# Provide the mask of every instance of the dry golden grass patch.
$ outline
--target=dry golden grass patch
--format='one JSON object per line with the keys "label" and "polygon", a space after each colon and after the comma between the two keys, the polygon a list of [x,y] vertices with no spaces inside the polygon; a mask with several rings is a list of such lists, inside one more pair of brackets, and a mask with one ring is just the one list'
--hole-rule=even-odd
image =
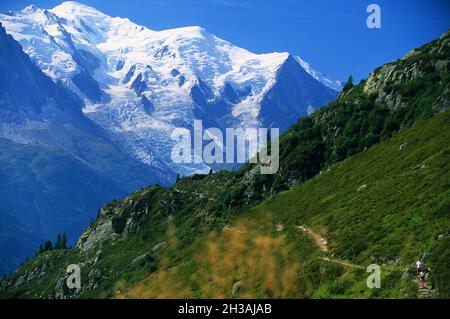
{"label": "dry golden grass patch", "polygon": [[[260,228],[261,222],[269,222],[268,218],[264,220],[259,219],[258,223],[246,220],[235,225],[226,226],[220,231],[205,236],[200,249],[196,250],[191,259],[182,262],[190,265],[190,267],[183,265],[168,269],[169,260],[164,260],[158,270],[133,287],[129,288],[126,292],[117,296],[127,298],[184,298],[189,297],[214,298],[243,298],[268,297],[279,298],[286,297],[298,290],[297,284],[300,265],[289,253],[289,247],[282,232],[263,232]],[[174,237],[171,228],[169,222],[169,233]],[[176,244],[176,239],[172,238],[172,244]]]}

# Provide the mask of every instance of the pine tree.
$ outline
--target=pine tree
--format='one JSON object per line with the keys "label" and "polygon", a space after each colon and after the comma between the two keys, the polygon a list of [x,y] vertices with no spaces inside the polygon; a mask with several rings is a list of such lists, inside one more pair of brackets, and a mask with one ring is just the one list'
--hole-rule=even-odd
{"label": "pine tree", "polygon": [[353,83],[353,79],[352,75],[350,75],[345,85],[344,86],[343,91],[346,91],[350,89],[355,85]]}
{"label": "pine tree", "polygon": [[44,243],[44,247],[43,249],[44,251],[48,251],[53,249],[52,242],[49,240],[48,240]]}
{"label": "pine tree", "polygon": [[59,249],[63,248],[61,246],[61,241],[62,239],[60,234],[57,235],[57,239],[55,245],[54,249],[55,247],[55,249]]}
{"label": "pine tree", "polygon": [[66,249],[67,247],[67,240],[66,235],[64,232],[61,236],[61,249]]}

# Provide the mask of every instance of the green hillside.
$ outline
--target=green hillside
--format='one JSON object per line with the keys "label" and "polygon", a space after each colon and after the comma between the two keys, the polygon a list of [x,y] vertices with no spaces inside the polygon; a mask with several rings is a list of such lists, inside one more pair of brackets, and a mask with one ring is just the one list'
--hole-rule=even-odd
{"label": "green hillside", "polygon": [[[248,165],[237,171],[183,177],[171,188],[153,186],[142,189],[122,200],[109,203],[100,210],[97,218],[80,237],[76,249],[60,249],[43,252],[25,264],[15,273],[0,282],[0,298],[89,298],[242,297],[342,298],[346,297],[413,298],[420,297],[414,271],[414,262],[421,257],[429,269],[429,294],[449,298],[450,224],[450,160],[450,117],[449,32],[437,40],[411,52],[403,59],[380,67],[358,85],[348,85],[337,101],[300,120],[280,138],[280,171],[273,175],[260,175],[258,165]],[[69,290],[64,284],[65,268],[72,263],[79,264],[83,273],[81,291]],[[381,289],[367,289],[366,266],[378,263],[382,272]]]}
{"label": "green hillside", "polygon": [[[35,295],[45,297],[53,292],[66,264],[84,262],[83,272],[88,274],[87,284],[97,284],[97,288],[80,293],[78,297],[128,297],[231,297],[233,284],[240,281],[245,284],[239,292],[241,297],[417,297],[413,262],[424,255],[426,264],[432,270],[430,279],[439,296],[449,296],[450,222],[450,148],[448,144],[450,115],[448,111],[398,134],[388,140],[333,166],[305,183],[238,214],[231,214],[226,217],[175,216],[174,212],[145,222],[136,234],[107,239],[98,250],[86,254],[68,250],[55,250],[41,254],[18,271],[16,278],[35,269],[51,270],[52,276],[44,275],[19,288],[9,289],[3,297],[13,296],[30,297]],[[373,263],[380,264],[382,271],[382,288],[369,290],[366,286],[366,267]],[[302,224],[327,239],[328,252],[321,251],[309,234],[296,227]],[[127,201],[140,201],[143,195],[148,199],[157,188],[150,188],[130,196]],[[177,184],[176,191],[183,193],[201,181],[183,180]],[[217,176],[210,175],[201,180],[203,185],[215,185]],[[408,145],[400,150],[401,144]],[[143,257],[133,262],[139,255]]]}
{"label": "green hillside", "polygon": [[[123,283],[115,288],[127,292],[122,297],[157,297],[161,295],[184,297],[232,297],[232,285],[240,280],[244,285],[237,297],[359,297],[410,298],[417,297],[414,269],[414,262],[423,256],[427,265],[432,271],[431,280],[437,291],[435,296],[448,297],[450,292],[448,285],[450,274],[447,266],[450,261],[450,148],[448,142],[450,135],[450,111],[397,135],[393,138],[338,164],[303,184],[258,205],[230,221],[230,226],[200,237],[143,281],[129,286]],[[366,287],[366,267],[372,263],[380,264],[382,272],[381,288],[371,290]],[[307,233],[297,229],[298,225],[305,225],[327,239],[328,252],[321,251]],[[402,144],[408,145],[400,150]]]}

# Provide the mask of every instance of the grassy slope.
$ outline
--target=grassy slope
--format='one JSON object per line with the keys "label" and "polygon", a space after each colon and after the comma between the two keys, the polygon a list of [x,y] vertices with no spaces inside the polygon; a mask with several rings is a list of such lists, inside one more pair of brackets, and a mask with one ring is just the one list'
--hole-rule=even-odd
{"label": "grassy slope", "polygon": [[[448,296],[448,271],[445,265],[450,262],[449,232],[450,228],[450,148],[448,144],[449,136],[450,111],[402,132],[392,138],[346,160],[299,186],[253,208],[233,220],[233,227],[200,237],[179,255],[177,261],[166,261],[165,265],[141,282],[128,286],[120,284],[118,289],[127,291],[118,297],[231,297],[232,284],[240,280],[245,283],[238,296],[246,297],[415,297],[417,292],[413,279],[413,263],[425,253],[425,260],[432,271],[435,286],[442,296]],[[312,241],[297,229],[295,225],[306,225],[328,238],[329,253],[319,252]],[[370,290],[366,286],[365,268],[374,262],[382,266],[382,288]],[[327,254],[331,259],[348,260],[364,268],[349,267],[320,259]],[[406,279],[401,276],[409,267],[411,275]],[[274,232],[277,224],[283,224],[283,231]],[[363,183],[368,187],[361,191],[356,191]],[[400,151],[399,146],[405,142],[408,146]]]}
{"label": "grassy slope", "polygon": [[[450,116],[448,112],[398,133],[394,137],[331,167],[307,182],[253,207],[218,215],[210,213],[216,197],[222,188],[236,181],[233,173],[223,172],[202,177],[191,177],[179,181],[174,188],[166,189],[151,187],[135,193],[123,202],[114,202],[108,206],[122,206],[131,211],[141,210],[136,205],[148,205],[151,212],[143,221],[138,232],[125,236],[114,236],[104,242],[98,250],[87,253],[71,250],[57,250],[43,253],[20,268],[12,277],[16,278],[35,269],[43,269],[47,274],[25,285],[7,290],[1,297],[47,297],[52,295],[56,284],[68,264],[85,262],[94,258],[97,252],[102,251],[95,265],[88,263],[82,265],[83,280],[97,276],[100,280],[95,289],[85,290],[77,297],[231,297],[231,286],[240,279],[244,284],[237,296],[242,297],[415,297],[417,292],[411,275],[409,279],[401,279],[404,269],[413,268],[414,260],[426,253],[425,261],[432,269],[433,282],[441,295],[448,297],[449,228],[450,150],[448,145]],[[370,263],[380,263],[383,273],[382,289],[368,290],[365,284],[367,275],[363,269]],[[306,225],[328,239],[329,253],[322,253],[310,238],[297,229],[296,225]],[[162,241],[167,243],[148,259],[136,265],[132,262],[136,257],[152,250],[155,244]],[[364,268],[350,267],[321,259],[326,255],[331,259],[348,260]],[[276,225],[283,225],[283,231],[275,232]],[[369,185],[362,191],[356,191],[363,184]],[[399,146],[405,143],[407,147],[399,151]],[[101,272],[96,276],[94,269]]]}

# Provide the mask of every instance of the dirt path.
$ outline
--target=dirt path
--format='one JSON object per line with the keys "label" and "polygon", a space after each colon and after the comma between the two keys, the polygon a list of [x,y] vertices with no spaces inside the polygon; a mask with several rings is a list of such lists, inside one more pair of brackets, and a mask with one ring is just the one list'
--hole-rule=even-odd
{"label": "dirt path", "polygon": [[[322,252],[328,252],[327,240],[319,234],[315,232],[311,229],[303,225],[299,226],[296,226],[296,228],[302,231],[309,237],[312,239]],[[434,291],[431,287],[427,280],[428,275],[423,283],[417,276],[415,280],[417,284],[418,288],[418,298],[424,299],[433,298]],[[323,257],[320,259],[330,262],[339,264],[343,266],[355,268],[364,269],[362,266],[352,263],[348,261],[338,259],[330,257]]]}
{"label": "dirt path", "polygon": [[[323,252],[328,252],[327,240],[317,233],[303,225],[295,227],[303,232],[312,239],[313,239],[316,244],[320,249]],[[363,269],[364,268],[360,266],[352,263],[348,261],[338,259],[327,257],[322,257],[321,259],[326,261],[335,263],[339,264],[343,266]]]}
{"label": "dirt path", "polygon": [[305,233],[311,238],[315,241],[316,245],[322,250],[320,251],[326,252],[328,251],[327,242],[327,240],[319,235],[319,234],[306,227],[302,225],[303,226],[297,226],[297,228],[301,230]]}
{"label": "dirt path", "polygon": [[337,259],[325,257],[322,257],[321,259],[326,261],[339,264],[343,266],[348,267],[355,268],[364,269],[362,266],[352,263],[348,261]]}
{"label": "dirt path", "polygon": [[418,297],[421,299],[425,299],[432,298],[433,296],[434,291],[431,287],[429,283],[427,282],[427,278],[424,279],[426,280],[422,282],[417,276],[416,278],[416,282],[418,286]]}

